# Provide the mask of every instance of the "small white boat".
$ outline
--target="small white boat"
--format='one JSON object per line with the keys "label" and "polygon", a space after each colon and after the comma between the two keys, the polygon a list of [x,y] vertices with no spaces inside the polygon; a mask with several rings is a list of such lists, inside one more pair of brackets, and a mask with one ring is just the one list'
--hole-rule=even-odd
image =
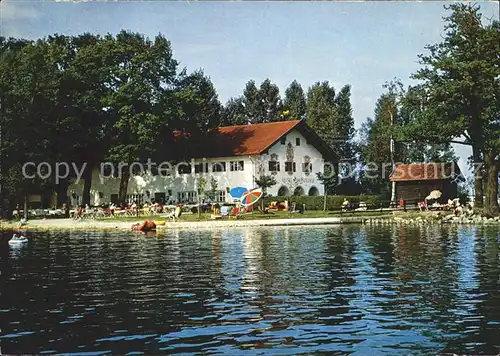
{"label": "small white boat", "polygon": [[16,236],[14,237],[13,237],[8,241],[9,245],[19,245],[27,242],[29,240],[26,237],[22,236]]}

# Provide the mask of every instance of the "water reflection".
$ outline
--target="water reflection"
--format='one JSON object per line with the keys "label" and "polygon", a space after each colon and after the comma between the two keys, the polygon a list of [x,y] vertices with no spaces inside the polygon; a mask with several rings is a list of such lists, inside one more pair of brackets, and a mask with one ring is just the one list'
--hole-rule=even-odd
{"label": "water reflection", "polygon": [[60,353],[109,352],[125,355],[130,352],[159,353],[211,352],[231,354],[269,352],[283,354],[326,352],[370,354],[386,352],[390,353],[441,352],[497,354],[500,349],[500,291],[499,230],[491,227],[467,227],[430,225],[421,227],[393,226],[358,226],[267,228],[203,231],[172,231],[152,238],[117,232],[74,232],[40,233],[23,248],[12,249],[5,243],[0,246],[0,345],[4,353]]}

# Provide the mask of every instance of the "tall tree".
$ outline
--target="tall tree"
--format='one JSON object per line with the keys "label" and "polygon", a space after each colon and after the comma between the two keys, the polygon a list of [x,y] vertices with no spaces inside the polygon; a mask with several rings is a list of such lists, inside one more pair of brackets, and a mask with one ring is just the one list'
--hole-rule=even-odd
{"label": "tall tree", "polygon": [[[307,123],[326,143],[332,150],[338,151],[336,146],[343,143],[337,136],[336,125],[339,115],[335,102],[335,91],[326,80],[325,82],[318,82],[309,88],[307,95]],[[332,194],[336,192],[339,172],[337,168],[333,168],[337,162],[330,162],[327,166],[329,170],[324,176],[319,176],[325,187],[325,194]]]}
{"label": "tall tree", "polygon": [[283,108],[284,112],[281,117],[286,120],[300,120],[305,119],[307,107],[305,95],[301,85],[295,80],[294,80],[285,91],[285,98],[283,104]]}
{"label": "tall tree", "polygon": [[263,113],[262,110],[261,100],[258,88],[253,80],[250,80],[246,85],[243,94],[243,101],[245,108],[246,115],[249,123],[256,123],[260,122]]}
{"label": "tall tree", "polygon": [[275,122],[280,120],[280,115],[282,111],[282,102],[279,94],[279,90],[278,86],[270,81],[270,79],[265,79],[261,84],[258,95],[260,99],[261,106],[260,110],[262,115],[258,122]]}
{"label": "tall tree", "polygon": [[[412,76],[422,83],[414,90],[419,93],[421,111],[416,110],[418,116],[412,130],[408,131],[407,136],[418,137],[436,143],[446,142],[459,138],[465,138],[463,142],[473,147],[473,159],[477,162],[482,159],[486,176],[484,214],[489,215],[498,215],[498,157],[500,150],[499,133],[500,87],[500,25],[496,20],[486,26],[482,23],[478,5],[454,4],[446,7],[451,13],[446,19],[445,36],[442,42],[427,46],[428,54],[419,56],[422,67]],[[480,196],[481,176],[476,179],[476,202],[479,206],[483,202]]]}
{"label": "tall tree", "polygon": [[177,84],[174,97],[174,104],[177,108],[174,122],[170,123],[171,128],[185,133],[189,133],[189,140],[185,140],[178,143],[175,149],[177,156],[181,155],[185,158],[190,158],[197,152],[203,152],[204,140],[211,129],[219,126],[221,122],[221,117],[223,108],[218,99],[217,93],[213,84],[207,76],[201,71],[197,71],[189,75],[181,77]]}
{"label": "tall tree", "polygon": [[248,117],[246,113],[245,105],[243,97],[229,99],[223,110],[221,125],[225,126],[240,125],[244,125],[248,124]]}
{"label": "tall tree", "polygon": [[107,110],[113,113],[116,117],[113,127],[113,141],[107,156],[111,161],[123,163],[128,166],[122,166],[119,196],[121,202],[125,202],[130,174],[130,165],[134,162],[143,162],[155,153],[155,138],[154,133],[163,132],[168,124],[162,114],[162,107],[163,94],[175,84],[177,63],[173,58],[170,42],[160,35],[152,41],[139,34],[122,31],[114,38],[108,34],[106,38],[109,53],[113,53],[110,71],[110,84],[113,90],[107,98],[106,103]]}
{"label": "tall tree", "polygon": [[332,148],[341,143],[336,135],[336,125],[339,115],[335,102],[335,91],[333,87],[330,87],[329,83],[326,81],[324,82],[318,82],[309,88],[307,95],[307,124]]}
{"label": "tall tree", "polygon": [[335,103],[338,115],[336,125],[336,135],[339,139],[340,146],[339,147],[341,158],[352,161],[354,153],[354,148],[352,143],[354,139],[355,132],[354,125],[354,119],[352,115],[352,106],[350,101],[351,93],[351,89],[350,85],[344,85],[335,97]]}

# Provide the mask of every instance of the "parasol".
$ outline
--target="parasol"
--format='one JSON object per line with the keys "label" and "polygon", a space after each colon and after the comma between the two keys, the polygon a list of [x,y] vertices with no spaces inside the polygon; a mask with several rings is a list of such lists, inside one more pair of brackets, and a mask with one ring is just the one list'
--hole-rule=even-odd
{"label": "parasol", "polygon": [[241,198],[241,204],[246,207],[253,205],[256,202],[261,198],[263,194],[261,188],[254,188],[244,194]]}
{"label": "parasol", "polygon": [[430,193],[426,198],[426,200],[430,200],[439,199],[442,195],[442,193],[438,190],[434,190],[430,192]]}
{"label": "parasol", "polygon": [[235,187],[230,190],[229,193],[232,199],[237,200],[241,199],[244,193],[245,194],[248,190],[248,189],[244,187]]}

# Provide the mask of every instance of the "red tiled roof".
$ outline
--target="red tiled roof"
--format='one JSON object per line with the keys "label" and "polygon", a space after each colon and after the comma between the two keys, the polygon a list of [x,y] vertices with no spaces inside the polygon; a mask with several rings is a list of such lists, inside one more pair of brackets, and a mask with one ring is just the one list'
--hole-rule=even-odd
{"label": "red tiled roof", "polygon": [[218,133],[222,138],[226,140],[228,144],[226,148],[227,156],[258,155],[267,149],[284,135],[300,123],[300,120],[295,120],[293,121],[287,121],[247,125],[229,126],[218,128]]}
{"label": "red tiled roof", "polygon": [[447,163],[431,163],[409,164],[400,164],[396,165],[395,169],[389,178],[392,181],[407,181],[430,180],[434,180],[453,179],[457,176],[461,176],[461,172],[456,162],[451,162]]}
{"label": "red tiled roof", "polygon": [[259,155],[268,149],[282,137],[294,129],[299,130],[311,144],[323,154],[324,158],[334,159],[335,154],[313,130],[308,127],[306,123],[300,120],[286,121],[256,124],[220,127],[209,131],[206,137],[201,140],[197,140],[188,133],[176,131],[173,136],[177,139],[184,137],[184,143],[190,147],[189,154],[190,158],[208,158]]}

